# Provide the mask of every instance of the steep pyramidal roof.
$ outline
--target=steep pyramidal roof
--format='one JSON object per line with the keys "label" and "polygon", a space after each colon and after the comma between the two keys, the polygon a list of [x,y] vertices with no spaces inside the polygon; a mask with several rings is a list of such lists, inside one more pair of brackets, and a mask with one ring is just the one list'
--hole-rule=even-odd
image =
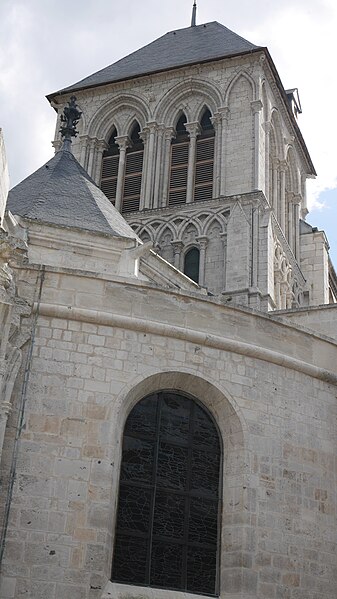
{"label": "steep pyramidal roof", "polygon": [[74,227],[90,231],[114,236],[130,238],[137,238],[136,234],[78,162],[70,151],[61,150],[53,158],[10,191],[7,206],[13,214],[35,220],[66,227]]}
{"label": "steep pyramidal roof", "polygon": [[[198,26],[171,31],[151,43],[92,75],[62,90],[56,93],[64,93],[117,81],[197,63],[215,60],[226,57],[254,51],[260,49],[216,21]],[[57,94],[50,94],[49,99]]]}

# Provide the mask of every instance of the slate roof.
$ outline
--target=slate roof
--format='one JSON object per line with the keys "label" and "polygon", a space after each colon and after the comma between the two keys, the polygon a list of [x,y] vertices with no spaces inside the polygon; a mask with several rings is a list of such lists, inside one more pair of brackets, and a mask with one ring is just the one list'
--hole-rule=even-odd
{"label": "slate roof", "polygon": [[70,151],[61,150],[48,162],[12,189],[9,193],[7,207],[14,214],[34,220],[66,227],[78,228],[107,235],[138,239],[136,234],[78,162]]}
{"label": "slate roof", "polygon": [[169,32],[158,39],[107,67],[66,88],[46,97],[51,98],[58,94],[71,92],[89,87],[97,86],[130,78],[180,67],[187,65],[215,60],[226,57],[241,54],[258,50],[260,47],[256,46],[217,22],[211,22],[204,24]]}

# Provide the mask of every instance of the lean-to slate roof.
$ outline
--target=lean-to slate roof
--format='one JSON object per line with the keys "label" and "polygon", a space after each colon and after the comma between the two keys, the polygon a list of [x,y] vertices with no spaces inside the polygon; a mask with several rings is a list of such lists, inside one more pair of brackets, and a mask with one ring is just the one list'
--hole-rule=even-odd
{"label": "lean-to slate roof", "polygon": [[61,150],[48,162],[16,186],[9,192],[8,201],[8,208],[12,213],[29,219],[61,226],[78,228],[93,232],[114,236],[130,238],[137,238],[136,234],[99,188],[69,151]]}
{"label": "lean-to slate roof", "polygon": [[204,24],[169,32],[151,43],[125,57],[113,64],[68,87],[47,97],[52,98],[58,93],[65,93],[131,78],[143,75],[167,70],[187,65],[215,60],[226,57],[249,52],[260,49],[218,22]]}

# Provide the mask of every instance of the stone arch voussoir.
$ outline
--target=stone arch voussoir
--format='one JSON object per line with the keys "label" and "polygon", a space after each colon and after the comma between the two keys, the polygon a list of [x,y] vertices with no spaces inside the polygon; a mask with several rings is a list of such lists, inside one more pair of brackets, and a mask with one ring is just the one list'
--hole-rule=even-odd
{"label": "stone arch voussoir", "polygon": [[108,135],[111,129],[113,123],[116,127],[118,135],[126,135],[124,120],[121,120],[118,116],[122,109],[125,113],[126,108],[130,113],[130,117],[126,122],[127,127],[132,121],[137,120],[141,128],[144,128],[146,124],[150,119],[149,112],[145,100],[138,96],[130,94],[123,94],[110,99],[99,109],[91,120],[88,126],[88,136],[108,141]]}
{"label": "stone arch voussoir", "polygon": [[[177,111],[182,110],[190,122],[197,120],[198,112],[200,109],[200,104],[207,106],[213,115],[221,104],[221,95],[216,86],[203,80],[192,79],[178,84],[169,90],[162,98],[157,107],[155,115],[158,122],[163,122],[167,126],[173,126],[177,115]],[[195,99],[198,95],[201,101],[197,103],[197,111],[189,108],[187,100],[191,98]]]}

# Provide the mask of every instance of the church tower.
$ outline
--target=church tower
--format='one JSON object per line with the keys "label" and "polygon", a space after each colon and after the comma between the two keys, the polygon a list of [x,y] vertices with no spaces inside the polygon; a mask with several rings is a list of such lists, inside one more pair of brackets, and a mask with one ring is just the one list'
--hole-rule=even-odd
{"label": "church tower", "polygon": [[[214,295],[221,295],[226,301],[266,311],[330,302],[336,289],[336,278],[328,259],[326,241],[317,238],[304,221],[307,214],[306,197],[306,179],[316,174],[296,119],[301,110],[297,90],[285,90],[267,48],[258,47],[216,22],[196,26],[193,18],[191,27],[170,32],[141,49],[79,82],[48,97],[56,110],[62,110],[65,103],[75,92],[83,114],[79,140],[74,146],[74,154],[143,241],[151,241],[157,252]],[[309,264],[314,253],[321,256],[316,272],[311,270]],[[54,145],[58,150],[58,120]]]}
{"label": "church tower", "polygon": [[319,599],[336,599],[336,440],[337,286],[325,235],[306,223],[305,181],[316,174],[296,120],[301,108],[296,89],[285,91],[267,49],[253,45],[217,22],[197,26],[194,8],[191,27],[169,33],[127,57],[76,84],[48,96],[58,115],[54,157],[9,192],[6,210],[7,166],[0,140],[0,599]]}

